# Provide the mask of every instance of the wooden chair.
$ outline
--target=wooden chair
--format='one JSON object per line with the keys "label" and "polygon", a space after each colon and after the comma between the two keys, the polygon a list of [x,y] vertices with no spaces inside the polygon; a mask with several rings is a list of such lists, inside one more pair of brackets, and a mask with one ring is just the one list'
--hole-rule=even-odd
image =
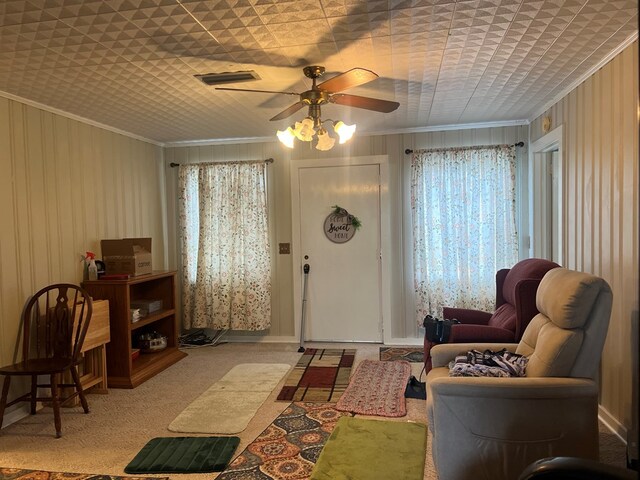
{"label": "wooden chair", "polygon": [[[92,314],[92,299],[81,287],[71,284],[55,284],[43,288],[27,301],[22,315],[23,339],[22,361],[17,363],[0,368],[0,375],[5,375],[0,402],[0,426],[1,426],[5,408],[21,401],[30,401],[30,414],[36,414],[36,401],[50,401],[54,412],[54,420],[57,438],[61,437],[60,405],[78,395],[85,414],[90,411],[78,375],[77,366],[81,360],[80,353]],[[31,391],[7,403],[11,376],[31,376]],[[60,398],[60,389],[64,387],[75,387],[75,391],[65,398]],[[51,397],[38,397],[38,387],[51,388]],[[70,372],[74,384],[63,384],[63,375],[66,371]],[[49,375],[50,384],[38,384],[38,375]]]}

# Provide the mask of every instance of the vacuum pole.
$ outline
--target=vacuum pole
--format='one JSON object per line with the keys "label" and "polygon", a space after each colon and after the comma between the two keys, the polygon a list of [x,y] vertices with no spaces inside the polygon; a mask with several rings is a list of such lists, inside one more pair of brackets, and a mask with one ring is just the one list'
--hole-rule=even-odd
{"label": "vacuum pole", "polygon": [[308,277],[310,267],[308,263],[303,265],[304,279],[303,291],[302,308],[301,327],[300,336],[300,346],[298,350],[299,353],[304,353],[305,349],[303,345],[304,341],[305,322],[306,312],[307,287]]}

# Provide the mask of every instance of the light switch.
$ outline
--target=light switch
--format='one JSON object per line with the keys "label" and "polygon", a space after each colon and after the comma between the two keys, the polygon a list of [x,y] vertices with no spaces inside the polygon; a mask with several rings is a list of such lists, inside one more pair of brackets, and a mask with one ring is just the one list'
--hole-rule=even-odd
{"label": "light switch", "polygon": [[279,243],[279,254],[290,254],[290,243]]}

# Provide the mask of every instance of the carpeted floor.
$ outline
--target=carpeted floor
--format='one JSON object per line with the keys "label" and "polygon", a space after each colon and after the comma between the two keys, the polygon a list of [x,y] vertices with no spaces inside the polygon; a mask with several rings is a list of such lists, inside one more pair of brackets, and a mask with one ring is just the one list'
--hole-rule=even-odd
{"label": "carpeted floor", "polygon": [[[96,474],[124,475],[124,468],[151,438],[185,435],[171,432],[166,427],[179,413],[236,365],[244,363],[285,363],[294,366],[300,358],[296,344],[242,343],[189,350],[186,358],[133,390],[111,389],[109,395],[88,395],[91,412],[87,416],[77,407],[64,410],[62,416],[63,438],[55,439],[51,409],[45,409],[3,429],[0,435],[0,466],[18,468]],[[275,400],[284,380],[273,391],[250,422],[246,430],[237,435],[241,440],[236,453],[236,457],[288,407],[289,403]],[[612,434],[605,431],[601,435],[601,457],[607,463],[624,465],[624,449],[621,442]],[[411,420],[426,423],[425,400],[406,399],[407,416],[388,420],[395,421]],[[378,360],[379,356],[379,345],[358,344],[354,368],[364,359]],[[430,453],[431,444],[430,439],[427,443],[424,480],[436,480]],[[220,474],[169,475],[180,480],[210,480]],[[354,344],[315,344],[314,348],[354,348]],[[413,376],[419,377],[422,364],[411,364]]]}

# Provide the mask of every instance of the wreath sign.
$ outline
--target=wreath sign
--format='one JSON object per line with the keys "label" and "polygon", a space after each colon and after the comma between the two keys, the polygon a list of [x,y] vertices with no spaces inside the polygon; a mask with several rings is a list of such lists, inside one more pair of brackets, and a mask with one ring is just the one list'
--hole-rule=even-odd
{"label": "wreath sign", "polygon": [[334,243],[345,243],[353,238],[357,230],[361,227],[362,223],[356,216],[352,215],[345,209],[337,205],[331,206],[334,210],[326,217],[324,224],[324,231],[327,238]]}

